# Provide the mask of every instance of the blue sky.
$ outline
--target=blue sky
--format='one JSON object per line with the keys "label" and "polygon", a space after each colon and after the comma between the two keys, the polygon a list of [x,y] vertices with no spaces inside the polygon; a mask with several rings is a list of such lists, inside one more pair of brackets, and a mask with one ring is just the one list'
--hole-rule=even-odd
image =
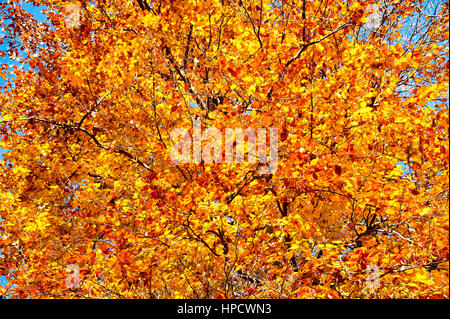
{"label": "blue sky", "polygon": [[[44,7],[37,7],[32,4],[26,3],[21,4],[25,10],[30,13],[34,15],[37,20],[43,22],[45,21],[45,17],[41,12]],[[9,65],[14,65],[12,64],[18,65],[17,61],[10,60],[7,55],[5,58],[0,57],[0,64],[6,63]],[[0,51],[6,52],[8,48],[8,42],[4,40],[4,43],[0,45]],[[0,276],[0,285],[7,285],[8,283],[5,276]],[[0,87],[4,86],[7,82],[0,77]],[[3,156],[4,150],[0,148],[0,160],[3,160]],[[3,30],[0,30],[0,37],[3,37],[5,34]],[[0,217],[0,223],[2,220]],[[1,256],[1,250],[0,253]]]}
{"label": "blue sky", "polygon": [[[22,3],[22,7],[28,12],[32,14],[38,21],[43,22],[44,22],[46,18],[42,13],[42,9],[45,7],[37,7],[32,4],[28,3]],[[19,65],[16,61],[12,60],[10,60],[8,56],[4,57],[5,58],[0,57],[0,64],[5,63],[9,65]],[[4,40],[4,43],[0,45],[0,51],[6,52],[8,48],[8,42]],[[4,159],[3,158],[3,153],[6,151],[0,148],[0,160]],[[4,86],[6,82],[6,81],[1,78],[0,79],[0,87]],[[3,30],[0,30],[0,37],[3,37],[5,34]]]}

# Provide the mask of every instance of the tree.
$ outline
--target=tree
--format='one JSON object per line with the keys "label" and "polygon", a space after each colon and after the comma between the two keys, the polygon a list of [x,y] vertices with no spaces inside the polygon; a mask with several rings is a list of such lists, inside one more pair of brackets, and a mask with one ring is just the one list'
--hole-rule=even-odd
{"label": "tree", "polygon": [[[38,21],[18,4],[22,1],[10,0],[0,6],[4,39],[10,48],[2,53],[27,67],[3,64],[1,76],[5,80],[0,97],[1,127],[1,148],[6,149],[0,170],[0,275],[8,278],[8,284],[0,288],[4,295],[16,298],[80,298],[99,297],[130,298],[448,298],[449,221],[448,2],[399,0],[377,1],[264,0],[92,1],[33,0],[34,5],[43,5],[48,21]],[[213,126],[223,134],[226,128],[278,128],[278,168],[269,175],[258,171],[265,163],[246,161],[239,163],[174,163],[169,155],[176,142],[169,133],[181,127],[193,134],[194,121],[201,122],[202,130]]]}

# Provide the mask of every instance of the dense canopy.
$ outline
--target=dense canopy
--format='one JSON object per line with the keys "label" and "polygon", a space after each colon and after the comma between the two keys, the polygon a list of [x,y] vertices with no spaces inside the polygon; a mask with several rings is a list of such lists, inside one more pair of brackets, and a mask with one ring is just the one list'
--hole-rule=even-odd
{"label": "dense canopy", "polygon": [[[398,0],[257,0],[104,0],[71,2],[61,0],[7,1],[0,5],[2,51],[0,109],[0,148],[4,150],[0,167],[0,275],[7,279],[0,287],[0,294],[16,298],[449,298],[449,207],[448,1]],[[183,128],[193,134],[194,123],[201,123],[201,130],[213,127],[223,134],[227,128],[278,130],[278,165],[269,173],[261,173],[262,161],[177,163],[172,160],[173,130]],[[30,2],[44,10],[45,21],[28,12],[22,2]]]}

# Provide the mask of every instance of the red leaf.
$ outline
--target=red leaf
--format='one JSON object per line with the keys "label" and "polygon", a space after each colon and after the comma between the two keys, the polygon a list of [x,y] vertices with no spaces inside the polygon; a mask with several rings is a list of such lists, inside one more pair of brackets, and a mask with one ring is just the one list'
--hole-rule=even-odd
{"label": "red leaf", "polygon": [[342,173],[342,169],[339,165],[335,165],[334,167],[334,171],[339,177]]}

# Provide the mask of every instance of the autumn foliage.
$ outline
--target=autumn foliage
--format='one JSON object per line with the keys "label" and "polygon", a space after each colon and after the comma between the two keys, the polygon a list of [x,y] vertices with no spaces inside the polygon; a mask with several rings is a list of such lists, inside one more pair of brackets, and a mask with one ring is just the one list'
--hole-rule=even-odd
{"label": "autumn foliage", "polygon": [[[8,280],[0,289],[0,294],[14,298],[449,298],[449,206],[448,1],[262,0],[163,0],[31,1],[45,10],[46,21],[37,20],[15,0],[0,3],[2,40],[9,47],[0,54],[14,62],[1,65],[2,86],[0,97],[0,148],[4,150],[0,168],[0,274]],[[278,128],[279,168],[272,174],[259,174],[260,163],[172,163],[170,132],[176,128],[192,129],[194,119],[201,120],[203,128]],[[78,21],[69,21],[68,4],[79,8]],[[79,283],[68,285],[67,277],[75,270]]]}

